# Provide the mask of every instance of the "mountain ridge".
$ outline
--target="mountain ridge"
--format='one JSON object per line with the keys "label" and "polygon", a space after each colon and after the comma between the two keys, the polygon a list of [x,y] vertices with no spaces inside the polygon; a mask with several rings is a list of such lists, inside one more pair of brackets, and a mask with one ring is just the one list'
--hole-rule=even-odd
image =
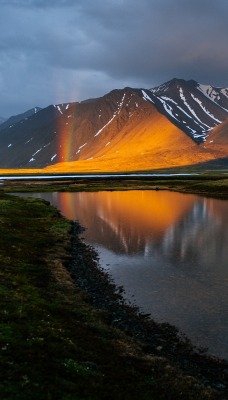
{"label": "mountain ridge", "polygon": [[35,107],[33,108],[28,110],[20,114],[12,116],[7,119],[6,118],[2,118],[2,123],[0,117],[0,130],[10,127],[19,122],[35,114],[41,110],[43,109],[39,107]]}

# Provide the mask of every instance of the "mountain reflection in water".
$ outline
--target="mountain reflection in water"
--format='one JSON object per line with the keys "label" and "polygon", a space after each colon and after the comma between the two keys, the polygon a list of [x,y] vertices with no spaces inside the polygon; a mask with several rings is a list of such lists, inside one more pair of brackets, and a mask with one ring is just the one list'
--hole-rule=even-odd
{"label": "mountain reflection in water", "polygon": [[88,243],[92,244],[99,252],[101,266],[108,270],[117,285],[124,286],[127,300],[135,302],[145,313],[150,313],[155,320],[172,323],[189,336],[197,346],[208,347],[210,354],[228,358],[228,320],[227,316],[228,290],[228,201],[224,201],[165,191],[125,191],[120,192],[103,192],[57,193],[36,195],[51,201],[68,218],[79,220],[82,226],[87,228],[83,235]]}
{"label": "mountain reflection in water", "polygon": [[110,249],[118,254],[126,254],[147,253],[150,242],[159,243],[165,232],[179,220],[188,210],[192,208],[193,200],[189,197],[185,197],[183,202],[178,204],[175,193],[169,192],[164,196],[164,192],[142,191],[128,191],[126,192],[114,192],[80,193],[73,194],[69,193],[58,193],[58,200],[62,212],[74,219],[78,218],[83,225],[89,228],[86,237],[89,242],[99,244]]}
{"label": "mountain reflection in water", "polygon": [[82,225],[87,228],[86,235],[86,240],[95,245],[100,245],[118,254],[125,254],[129,255],[142,254],[146,256],[159,253],[173,261],[175,266],[197,262],[201,262],[208,267],[208,263],[221,268],[228,262],[228,232],[227,228],[228,216],[228,202],[218,200],[203,198],[193,195],[187,195],[165,191],[128,191],[124,192],[62,193],[56,193],[57,206],[63,214],[72,219],[79,219]]}

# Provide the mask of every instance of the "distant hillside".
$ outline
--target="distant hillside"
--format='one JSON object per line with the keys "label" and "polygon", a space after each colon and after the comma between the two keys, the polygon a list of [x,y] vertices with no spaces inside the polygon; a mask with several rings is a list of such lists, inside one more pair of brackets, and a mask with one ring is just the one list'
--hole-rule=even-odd
{"label": "distant hillside", "polygon": [[0,130],[7,128],[7,127],[11,127],[17,123],[25,119],[26,119],[34,114],[35,114],[41,110],[41,108],[37,107],[35,107],[21,114],[19,114],[15,116],[13,116],[7,119],[3,119],[2,124],[1,121],[1,117],[0,120]]}

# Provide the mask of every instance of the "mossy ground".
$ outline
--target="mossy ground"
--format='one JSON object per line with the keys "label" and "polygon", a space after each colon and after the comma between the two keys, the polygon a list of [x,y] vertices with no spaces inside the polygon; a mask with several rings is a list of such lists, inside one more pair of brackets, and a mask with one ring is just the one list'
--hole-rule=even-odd
{"label": "mossy ground", "polygon": [[140,346],[122,332],[106,324],[106,312],[97,310],[91,306],[87,297],[76,285],[65,267],[70,261],[71,231],[72,223],[60,216],[58,211],[42,200],[18,198],[0,193],[0,350],[0,400],[28,400],[125,399],[176,400],[181,399],[188,400],[219,399],[223,397],[187,374],[183,374],[170,364],[166,359],[144,354]]}
{"label": "mossy ground", "polygon": [[120,178],[116,177],[102,178],[65,178],[53,179],[46,181],[41,179],[39,180],[35,180],[31,178],[31,180],[17,180],[13,179],[5,182],[1,189],[7,192],[42,192],[57,191],[68,192],[87,191],[116,190],[170,190],[185,193],[192,193],[219,198],[228,199],[228,176],[224,173],[204,173],[206,174],[179,176],[149,176],[145,178],[139,177],[129,178],[131,177]]}

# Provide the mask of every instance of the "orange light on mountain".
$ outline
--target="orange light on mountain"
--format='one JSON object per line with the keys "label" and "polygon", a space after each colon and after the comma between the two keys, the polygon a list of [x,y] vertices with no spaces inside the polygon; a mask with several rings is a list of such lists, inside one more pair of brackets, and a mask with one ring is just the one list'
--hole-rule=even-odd
{"label": "orange light on mountain", "polygon": [[64,123],[61,123],[57,128],[59,135],[58,134],[59,140],[59,153],[58,158],[61,162],[65,162],[70,161],[70,152],[72,144],[72,125],[71,121],[67,122],[64,121]]}
{"label": "orange light on mountain", "polygon": [[[179,165],[190,165],[201,161],[199,149],[197,144],[169,121],[154,108],[153,108],[146,103],[142,112],[144,116],[139,120],[138,114],[133,114],[119,131],[111,136],[111,123],[109,126],[109,131],[93,140],[91,145],[89,138],[85,140],[87,142],[86,153],[79,160],[75,161],[75,156],[70,160],[69,156],[70,148],[73,142],[73,134],[75,127],[69,125],[61,127],[61,133],[60,137],[61,147],[61,163],[45,168],[47,171],[70,172],[117,172],[147,170],[171,167]],[[208,159],[203,148],[203,160]]]}
{"label": "orange light on mountain", "polygon": [[75,127],[75,118],[74,114],[75,112],[76,104],[63,104],[65,105],[56,106],[60,113],[60,117],[56,119],[56,129],[58,140],[58,151],[57,158],[59,162],[66,162],[73,161],[76,159],[72,157],[72,149],[75,139],[74,135]]}

